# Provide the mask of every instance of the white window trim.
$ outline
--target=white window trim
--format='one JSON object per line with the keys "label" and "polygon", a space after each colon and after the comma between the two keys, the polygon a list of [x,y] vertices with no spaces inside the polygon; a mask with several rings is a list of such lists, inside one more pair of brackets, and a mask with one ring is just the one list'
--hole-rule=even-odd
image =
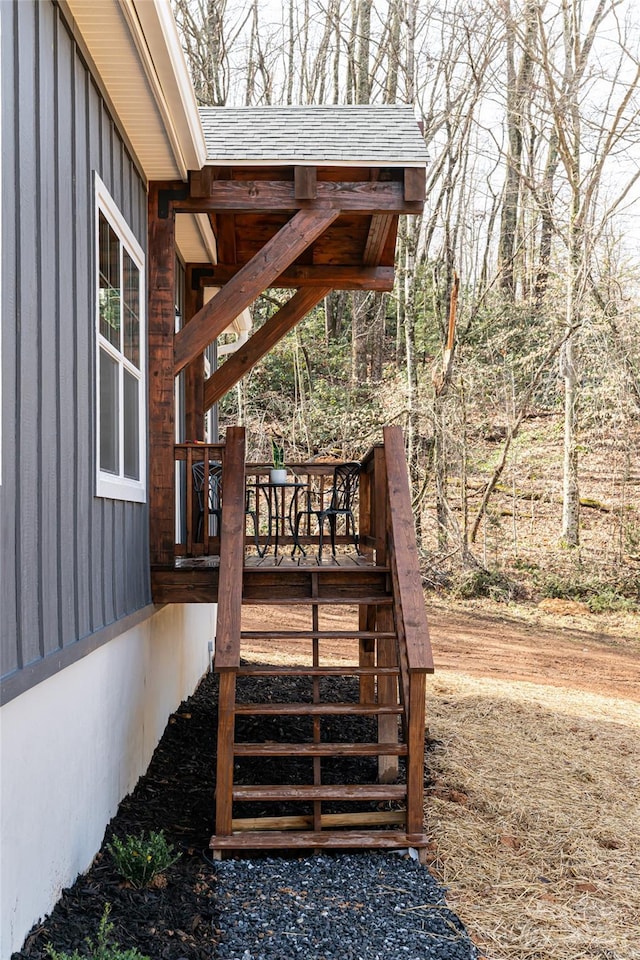
{"label": "white window trim", "polygon": [[[2,484],[2,478],[3,474],[2,465],[2,439],[3,435],[2,422],[2,414],[4,407],[2,400],[2,335],[3,321],[2,314],[3,310],[2,295],[2,188],[2,149],[0,149],[0,487]],[[1,34],[0,28],[0,131],[2,128],[1,118],[2,106],[2,98],[1,79],[2,75],[1,64],[2,57]]]}
{"label": "white window trim", "polygon": [[[146,272],[144,252],[100,177],[94,172],[94,233],[95,255],[94,263],[95,279],[95,326],[96,336],[95,369],[96,435],[95,453],[96,461],[96,496],[136,502],[147,502],[147,428],[146,405]],[[122,476],[118,477],[100,470],[100,348],[119,359],[123,356],[100,334],[99,293],[99,259],[100,255],[99,234],[99,213],[106,218],[140,271],[140,326],[139,347],[140,355],[139,442],[140,481]],[[124,463],[124,432],[121,421],[119,430],[120,464]],[[120,410],[123,410],[123,382],[120,376]]]}

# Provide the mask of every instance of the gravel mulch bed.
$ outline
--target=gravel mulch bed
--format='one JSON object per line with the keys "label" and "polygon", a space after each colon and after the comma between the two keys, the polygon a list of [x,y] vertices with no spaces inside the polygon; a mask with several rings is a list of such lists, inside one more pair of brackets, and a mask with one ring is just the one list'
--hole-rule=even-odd
{"label": "gravel mulch bed", "polygon": [[[94,936],[106,902],[110,904],[117,942],[124,948],[135,947],[154,960],[284,960],[305,955],[310,960],[476,960],[478,954],[457,917],[446,907],[444,892],[427,870],[409,856],[395,853],[331,854],[303,857],[269,857],[212,862],[207,845],[213,830],[217,678],[210,674],[172,716],[148,770],[107,828],[103,844],[91,868],[66,890],[50,916],[33,929],[12,960],[43,960],[48,942],[58,950],[81,949],[86,935]],[[156,886],[138,891],[121,882],[106,846],[113,837],[160,830],[182,855]],[[274,701],[293,693],[274,690],[274,679],[255,678],[247,685],[246,700],[266,699],[265,684]],[[282,782],[294,782],[306,772],[282,769]],[[245,768],[247,782],[261,782],[257,769]],[[301,688],[293,699],[304,700],[307,692]],[[336,695],[339,700],[349,692],[341,689]],[[335,737],[335,731],[327,730],[327,738]],[[252,739],[251,729],[241,739]],[[283,736],[279,729],[272,739]],[[363,779],[371,774],[363,768]]]}

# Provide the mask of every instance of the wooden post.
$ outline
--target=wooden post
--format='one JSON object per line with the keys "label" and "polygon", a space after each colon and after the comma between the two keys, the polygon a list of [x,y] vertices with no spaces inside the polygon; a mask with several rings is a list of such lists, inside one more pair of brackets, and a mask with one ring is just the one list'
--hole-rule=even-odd
{"label": "wooden post", "polygon": [[229,836],[232,831],[233,787],[233,774],[234,766],[233,753],[235,722],[235,700],[236,678],[235,672],[225,672],[220,675],[217,745],[216,786],[215,798],[216,802],[216,835],[221,836]]}
{"label": "wooden post", "polygon": [[220,548],[219,593],[215,658],[215,670],[237,670],[240,660],[240,643],[245,521],[245,428],[237,426],[227,428],[222,480],[223,494],[222,524]]}
{"label": "wooden post", "polygon": [[[397,678],[393,676],[378,676],[377,680],[378,688],[378,705],[394,705],[398,703],[399,692]],[[393,639],[379,639],[377,646],[377,667],[383,667],[398,666],[397,649],[397,640]],[[398,743],[398,717],[393,715],[380,715],[378,719],[378,741],[386,743]],[[398,777],[399,765],[398,756],[393,754],[378,757],[378,779],[382,783],[395,781]],[[376,624],[378,631],[392,632],[394,627],[393,613],[389,607],[378,607]]]}
{"label": "wooden post", "polygon": [[148,261],[149,293],[148,302],[149,440],[150,460],[149,469],[150,559],[151,565],[172,566],[174,561],[175,537],[174,445],[175,441],[174,412],[174,382],[173,361],[175,318],[175,218],[171,209],[159,211],[160,192],[174,185],[161,183],[150,183],[148,200]]}
{"label": "wooden post", "polygon": [[424,801],[424,754],[426,677],[424,672],[412,672],[410,676],[410,693],[408,709],[408,739],[407,776],[407,834],[419,837],[423,835]]}
{"label": "wooden post", "polygon": [[[204,354],[200,354],[190,363],[186,367],[184,371],[185,419],[185,439],[189,441],[204,441],[204,417],[203,413],[204,401]],[[184,322],[188,323],[203,306],[203,291],[198,281],[194,283],[194,264],[188,264],[186,268],[185,311]]]}

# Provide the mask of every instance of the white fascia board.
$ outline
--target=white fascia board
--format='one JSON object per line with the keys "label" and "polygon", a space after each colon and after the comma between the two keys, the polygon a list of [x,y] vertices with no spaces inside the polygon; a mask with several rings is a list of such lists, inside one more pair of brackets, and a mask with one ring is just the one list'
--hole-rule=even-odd
{"label": "white fascia board", "polygon": [[121,0],[121,5],[140,54],[143,65],[167,130],[176,162],[185,181],[189,170],[200,170],[206,161],[206,145],[192,85],[169,0]]}
{"label": "white fascia board", "polygon": [[301,167],[332,168],[340,167],[351,168],[373,167],[378,168],[414,168],[418,169],[427,167],[426,161],[397,161],[366,158],[355,160],[302,160],[294,158],[288,159],[271,159],[267,156],[259,159],[247,159],[239,156],[231,159],[227,157],[218,159],[210,157],[206,159],[205,166],[222,167],[226,166],[243,167],[286,167],[297,166]]}
{"label": "white fascia board", "polygon": [[217,243],[209,218],[207,214],[195,214],[195,220],[211,263],[215,265],[218,261],[217,248]]}

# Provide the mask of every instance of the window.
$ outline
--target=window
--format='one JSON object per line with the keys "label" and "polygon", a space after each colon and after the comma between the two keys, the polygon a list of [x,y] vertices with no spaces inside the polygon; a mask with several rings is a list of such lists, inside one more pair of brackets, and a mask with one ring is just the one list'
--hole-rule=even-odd
{"label": "window", "polygon": [[146,499],[145,355],[144,276],[144,253],[99,177],[95,175],[96,214],[97,290],[97,496],[142,502]]}

